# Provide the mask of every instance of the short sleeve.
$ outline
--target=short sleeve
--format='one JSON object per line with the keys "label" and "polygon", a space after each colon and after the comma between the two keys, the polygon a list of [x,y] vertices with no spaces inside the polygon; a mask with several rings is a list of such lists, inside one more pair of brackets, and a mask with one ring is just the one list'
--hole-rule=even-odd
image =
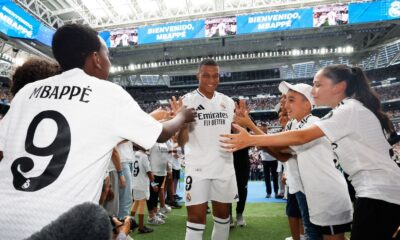
{"label": "short sleeve", "polygon": [[358,121],[356,117],[356,113],[354,108],[351,103],[347,103],[347,105],[342,105],[335,109],[330,112],[319,121],[313,123],[317,126],[323,131],[325,135],[331,142],[335,142],[349,135],[355,131],[357,127],[357,123]]}
{"label": "short sleeve", "polygon": [[133,98],[126,92],[122,91],[122,96],[117,103],[115,114],[115,120],[114,125],[117,132],[117,135],[123,139],[129,140],[139,145],[145,149],[151,148],[156,142],[163,128],[162,124],[157,121],[152,117],[148,114],[144,112]]}

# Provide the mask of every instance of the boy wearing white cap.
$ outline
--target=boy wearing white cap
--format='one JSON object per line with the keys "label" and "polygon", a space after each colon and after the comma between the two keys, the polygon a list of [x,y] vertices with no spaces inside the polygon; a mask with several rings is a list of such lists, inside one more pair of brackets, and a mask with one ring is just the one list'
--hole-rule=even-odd
{"label": "boy wearing white cap", "polygon": [[[334,157],[330,142],[326,137],[322,137],[303,145],[297,146],[290,146],[290,148],[296,152],[299,171],[304,190],[296,193],[296,197],[298,201],[304,223],[306,239],[322,239],[322,235],[327,239],[344,239],[344,233],[350,230],[353,210],[346,183],[344,177],[340,171],[336,169],[333,161]],[[299,84],[293,85],[284,81],[279,85],[279,89],[282,93],[287,95],[286,106],[289,117],[297,120],[297,126],[293,129],[302,129],[320,119],[310,114],[314,101],[311,95],[312,86],[305,84]]]}

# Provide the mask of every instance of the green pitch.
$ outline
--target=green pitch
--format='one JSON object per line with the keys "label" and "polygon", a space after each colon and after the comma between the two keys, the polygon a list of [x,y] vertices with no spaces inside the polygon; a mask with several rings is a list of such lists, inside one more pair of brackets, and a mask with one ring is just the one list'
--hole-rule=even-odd
{"label": "green pitch", "polygon": [[[290,235],[287,218],[285,211],[286,204],[282,203],[247,203],[245,209],[244,216],[247,226],[245,227],[236,227],[231,229],[230,236],[230,240],[248,239],[253,240],[283,240]],[[174,209],[168,216],[164,225],[157,226],[145,224],[147,226],[153,228],[155,232],[147,234],[138,234],[136,231],[130,235],[136,240],[148,240],[152,239],[156,240],[167,239],[179,240],[184,239],[185,234],[186,212],[186,208]],[[208,213],[206,230],[204,234],[204,239],[211,239],[211,235],[213,224],[212,215]],[[147,220],[147,216],[145,216],[145,221]]]}

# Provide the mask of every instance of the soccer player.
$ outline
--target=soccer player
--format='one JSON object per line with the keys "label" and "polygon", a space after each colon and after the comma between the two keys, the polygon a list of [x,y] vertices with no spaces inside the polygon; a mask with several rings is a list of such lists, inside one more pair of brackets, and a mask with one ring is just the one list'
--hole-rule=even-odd
{"label": "soccer player", "polygon": [[384,131],[388,133],[394,131],[391,127],[389,119],[382,111],[379,99],[368,84],[368,80],[361,68],[342,65],[332,65],[319,70],[314,78],[313,96],[317,105],[333,107],[333,110],[320,120],[303,129],[278,134],[271,136],[250,136],[245,129],[235,126],[241,132],[237,134],[222,135],[223,147],[229,152],[249,146],[284,146],[305,144],[321,137],[325,136],[334,144],[339,163],[348,176],[356,191],[357,198],[355,205],[351,237],[352,240],[367,239],[391,239],[400,224],[400,197],[399,193],[400,185],[400,169],[391,159],[389,154],[390,146],[384,135]]}
{"label": "soccer player", "polygon": [[26,85],[14,98],[6,118],[0,122],[0,140],[4,156],[0,166],[0,239],[22,239],[28,237],[74,206],[87,201],[98,203],[104,178],[113,147],[125,139],[132,141],[146,149],[150,148],[157,141],[162,142],[167,140],[180,129],[182,124],[194,120],[194,111],[183,106],[174,119],[161,124],[140,109],[135,100],[119,86],[104,80],[108,78],[110,64],[107,47],[96,31],[83,25],[71,24],[60,27],[54,35],[52,45],[53,53],[62,70],[61,74]]}
{"label": "soccer player", "polygon": [[179,136],[179,142],[181,146],[185,143],[185,161],[186,165],[185,174],[185,200],[187,209],[188,217],[186,229],[186,240],[196,240],[202,238],[206,222],[207,202],[212,200],[214,225],[211,239],[220,240],[229,238],[230,219],[229,216],[230,204],[238,199],[237,192],[237,188],[232,154],[224,151],[219,148],[219,134],[227,133],[231,133],[231,124],[233,120],[235,104],[232,99],[216,91],[219,81],[219,66],[213,59],[206,59],[201,62],[198,69],[197,77],[199,82],[198,89],[185,95],[183,99],[183,104],[189,107],[193,107],[197,110],[198,116],[196,122],[188,124],[186,128],[182,129]]}

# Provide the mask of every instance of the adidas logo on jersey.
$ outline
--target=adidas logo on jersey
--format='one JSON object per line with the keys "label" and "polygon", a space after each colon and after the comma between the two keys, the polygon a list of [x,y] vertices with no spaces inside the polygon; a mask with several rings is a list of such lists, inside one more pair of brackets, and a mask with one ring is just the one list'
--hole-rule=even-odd
{"label": "adidas logo on jersey", "polygon": [[205,110],[205,108],[200,104],[196,109],[196,111],[203,110]]}

